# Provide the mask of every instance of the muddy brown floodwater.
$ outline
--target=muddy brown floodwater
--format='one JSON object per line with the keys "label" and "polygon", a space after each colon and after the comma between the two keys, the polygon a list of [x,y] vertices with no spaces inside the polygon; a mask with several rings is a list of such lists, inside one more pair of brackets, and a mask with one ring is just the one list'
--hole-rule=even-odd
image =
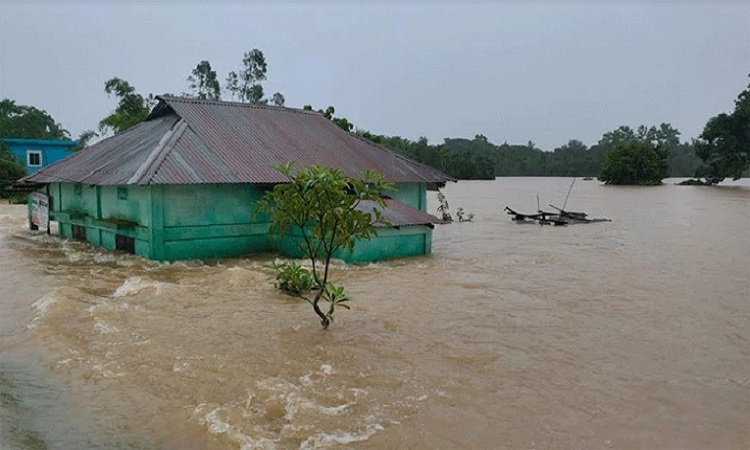
{"label": "muddy brown floodwater", "polygon": [[[559,227],[514,224],[502,210],[507,205],[519,211],[536,211],[536,194],[544,204],[562,204],[571,179],[507,178],[489,182],[461,182],[445,188],[452,211],[459,207],[475,214],[474,221],[436,227],[432,255],[359,266],[337,265],[332,278],[344,284],[355,298],[351,311],[341,310],[331,328],[324,332],[309,306],[273,290],[271,271],[264,266],[274,255],[215,262],[156,263],[25,230],[24,206],[0,205],[1,340],[0,388],[5,390],[2,414],[13,417],[12,425],[0,430],[0,442],[21,442],[18,448],[67,448],[78,443],[47,422],[34,421],[33,407],[64,423],[77,418],[79,432],[95,447],[178,449],[450,448],[749,448],[750,444],[750,186],[747,180],[712,188],[667,185],[643,188],[604,186],[595,181],[576,181],[567,206],[613,222]],[[36,392],[40,383],[50,386],[53,396]],[[438,207],[433,194],[428,201],[432,213]]]}

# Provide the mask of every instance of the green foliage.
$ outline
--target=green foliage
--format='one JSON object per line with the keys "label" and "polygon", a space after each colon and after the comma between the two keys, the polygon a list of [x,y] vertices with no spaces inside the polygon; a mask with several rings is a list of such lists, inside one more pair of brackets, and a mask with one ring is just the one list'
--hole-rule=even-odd
{"label": "green foliage", "polygon": [[347,304],[352,298],[345,292],[345,288],[343,286],[337,285],[332,282],[327,282],[325,291],[326,299],[329,305],[328,312],[327,310],[326,315],[332,322],[335,309],[335,307],[339,306],[348,310],[351,307]]}
{"label": "green foliage", "polygon": [[691,176],[700,164],[693,154],[692,144],[679,144],[679,132],[668,124],[662,124],[658,127],[639,126],[635,131],[629,127],[621,127],[605,134],[598,143],[588,148],[581,141],[573,140],[551,152],[540,150],[532,141],[525,145],[493,144],[483,135],[476,135],[474,139],[446,138],[443,144],[430,145],[426,138],[422,137],[415,141],[396,136],[376,135],[364,130],[357,130],[356,134],[408,157],[440,170],[458,179],[492,179],[503,176],[554,176],[575,177],[594,176],[601,171],[606,156],[618,143],[647,143],[651,145],[659,145],[669,153],[670,176]]}
{"label": "green foliage", "polygon": [[300,296],[311,291],[316,284],[313,277],[311,271],[301,266],[293,260],[292,262],[279,264],[275,263],[271,266],[276,272],[276,279],[274,287],[294,296]]}
{"label": "green foliage", "polygon": [[271,103],[272,103],[276,106],[280,106],[278,107],[284,106],[285,102],[285,98],[282,93],[277,92],[276,91],[271,98]]}
{"label": "green foliage", "polygon": [[243,68],[238,72],[232,71],[228,74],[226,88],[232,95],[233,100],[236,96],[240,102],[259,103],[263,103],[264,92],[261,82],[266,79],[267,65],[263,52],[258,49],[254,49],[249,52],[245,52],[242,62]]}
{"label": "green foliage", "polygon": [[217,77],[217,73],[212,68],[208,61],[203,60],[192,70],[191,74],[187,79],[191,92],[186,95],[197,98],[204,99],[220,100],[221,94],[221,87]]}
{"label": "green foliage", "polygon": [[0,138],[17,138],[51,140],[61,140],[69,138],[69,133],[44,110],[40,110],[32,106],[16,105],[14,101],[6,98],[0,101]]}
{"label": "green foliage", "polygon": [[20,138],[27,139],[60,140],[69,138],[69,133],[46,112],[32,106],[16,105],[14,101],[9,99],[3,99],[0,103],[0,195],[5,195],[5,188],[25,175],[25,166],[16,160],[12,152],[1,138]]}
{"label": "green foliage", "polygon": [[[349,122],[347,118],[341,117],[334,117],[335,112],[335,108],[332,106],[328,106],[325,110],[319,109],[318,112],[322,113],[326,118],[330,120],[334,123],[340,128],[350,133],[354,127],[353,123]],[[313,109],[311,105],[304,105],[303,110],[313,111]]]}
{"label": "green foliage", "polygon": [[668,177],[681,177],[694,176],[702,165],[701,161],[698,157],[695,150],[695,145],[691,143],[683,143],[669,148],[668,161]]}
{"label": "green foliage", "polygon": [[91,140],[100,135],[92,130],[85,130],[78,137],[76,146],[71,149],[71,151],[76,152],[86,148]]}
{"label": "green foliage", "polygon": [[[320,290],[310,270],[293,261],[292,262],[279,264],[275,263],[270,266],[276,271],[276,280],[274,287],[290,295],[308,300],[305,295],[314,290]],[[351,299],[344,287],[329,281],[326,284],[326,289],[322,291],[321,298],[330,305],[321,320],[327,319],[329,324],[332,320],[337,306],[347,309],[351,309],[348,303]]]}
{"label": "green foliage", "polygon": [[[243,68],[238,71],[230,71],[226,79],[226,89],[231,95],[232,100],[237,100],[241,102],[247,102],[255,104],[269,104],[269,99],[264,98],[264,89],[261,82],[265,80],[268,67],[265,57],[262,51],[258,49],[254,49],[249,52],[245,52],[242,62]],[[276,106],[284,106],[285,100],[284,96],[280,92],[276,92],[270,97],[270,102]]]}
{"label": "green foliage", "polygon": [[99,126],[101,134],[107,134],[108,132],[119,133],[124,131],[136,125],[145,120],[149,113],[151,107],[155,102],[153,95],[145,97],[135,92],[135,88],[130,85],[127,81],[115,77],[105,82],[105,93],[118,97],[118,104],[115,111],[100,121]]}
{"label": "green foliage", "polygon": [[705,177],[707,184],[715,184],[721,182],[727,177],[731,177],[736,180],[745,175],[750,167],[750,84],[748,88],[740,92],[735,102],[735,110],[730,114],[722,113],[709,119],[696,145],[696,153],[706,165],[695,175]]}
{"label": "green foliage", "polygon": [[446,196],[442,192],[438,190],[437,194],[437,198],[439,203],[437,210],[441,215],[441,219],[446,222],[452,222],[453,219],[449,211],[449,205]]}
{"label": "green foliage", "polygon": [[4,197],[6,195],[5,188],[25,175],[25,169],[24,165],[18,163],[14,158],[12,153],[5,143],[0,139],[0,197]]}
{"label": "green foliage", "polygon": [[[329,283],[330,262],[338,251],[353,250],[357,240],[370,238],[378,234],[374,223],[388,224],[381,214],[381,209],[386,207],[380,192],[395,189],[393,184],[385,181],[381,174],[370,170],[362,171],[358,178],[346,176],[339,170],[323,166],[315,166],[297,169],[292,162],[276,168],[291,181],[276,185],[273,190],[268,191],[256,205],[256,214],[268,213],[271,221],[270,233],[284,237],[293,234],[298,237],[297,244],[300,252],[310,261],[314,288],[319,288],[313,299],[301,296],[312,305],[324,328],[330,325],[336,306],[349,300],[342,288]],[[371,211],[363,211],[359,206],[365,201],[375,203]],[[319,303],[322,299],[330,305],[327,312],[321,311]],[[285,269],[285,274],[299,274],[298,269]]]}
{"label": "green foliage", "polygon": [[655,148],[648,144],[635,142],[637,143],[617,143],[613,150],[607,154],[604,166],[598,178],[607,184],[624,185],[649,185],[660,184],[662,179],[667,177],[667,153],[659,148]]}
{"label": "green foliage", "polygon": [[[445,222],[453,222],[453,218],[449,210],[449,204],[446,197],[441,190],[437,190],[437,197],[439,204],[437,208],[437,212],[441,214],[441,219]],[[463,208],[459,207],[456,211],[456,217],[459,222],[468,222],[473,220],[474,214],[465,212]]]}

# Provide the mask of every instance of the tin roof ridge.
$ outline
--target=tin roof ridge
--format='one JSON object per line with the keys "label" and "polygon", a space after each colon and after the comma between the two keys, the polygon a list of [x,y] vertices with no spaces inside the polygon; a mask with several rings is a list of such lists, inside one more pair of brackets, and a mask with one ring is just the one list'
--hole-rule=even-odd
{"label": "tin roof ridge", "polygon": [[168,105],[172,102],[179,103],[188,103],[214,105],[238,107],[273,110],[274,111],[281,111],[290,113],[307,114],[319,116],[324,116],[324,114],[318,111],[295,108],[284,106],[278,106],[265,104],[251,103],[232,101],[208,99],[203,99],[191,97],[186,97],[176,96],[168,94],[155,96],[157,99],[163,101]]}
{"label": "tin roof ridge", "polygon": [[175,145],[184,134],[188,126],[187,122],[184,118],[179,117],[172,126],[168,132],[164,134],[160,141],[140,167],[136,171],[132,177],[128,180],[127,184],[137,184],[142,185],[149,184],[171,152],[175,149]]}

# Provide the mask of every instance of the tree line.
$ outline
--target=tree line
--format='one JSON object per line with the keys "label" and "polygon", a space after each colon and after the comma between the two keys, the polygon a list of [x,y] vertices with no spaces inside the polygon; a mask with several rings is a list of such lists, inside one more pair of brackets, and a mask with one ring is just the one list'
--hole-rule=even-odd
{"label": "tree line", "polygon": [[700,137],[689,142],[679,142],[680,131],[666,123],[649,127],[642,125],[634,129],[628,126],[622,126],[604,134],[598,142],[590,147],[578,140],[572,140],[550,152],[539,149],[531,140],[525,145],[493,144],[483,135],[476,135],[473,140],[447,137],[442,144],[432,145],[423,137],[413,141],[397,136],[375,135],[365,130],[356,130],[357,134],[460,179],[491,179],[504,176],[535,176],[596,177],[608,184],[659,184],[666,177],[696,177],[686,183],[714,185],[729,177],[735,180],[750,175],[750,85],[736,97],[734,112],[720,114],[709,119]]}
{"label": "tree line", "polygon": [[[404,155],[439,169],[459,179],[490,179],[507,176],[526,176],[595,177],[601,174],[607,156],[615,147],[627,144],[646,144],[652,146],[660,145],[665,155],[667,164],[667,177],[692,177],[702,164],[695,152],[694,143],[679,143],[679,132],[668,124],[661,124],[659,128],[641,126],[634,130],[628,126],[622,126],[615,130],[605,133],[598,143],[588,147],[582,142],[574,139],[552,151],[544,151],[530,141],[525,145],[503,143],[499,145],[491,143],[485,135],[476,135],[473,139],[457,138],[446,138],[442,144],[430,145],[425,137],[413,141],[397,136],[374,135],[364,130],[356,130],[358,134]],[[667,136],[656,141],[649,136],[655,133]]]}

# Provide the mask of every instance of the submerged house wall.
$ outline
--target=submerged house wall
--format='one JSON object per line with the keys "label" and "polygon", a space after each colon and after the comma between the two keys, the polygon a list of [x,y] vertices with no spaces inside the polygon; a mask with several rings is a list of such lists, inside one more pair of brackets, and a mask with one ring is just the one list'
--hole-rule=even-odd
{"label": "submerged house wall", "polygon": [[[381,227],[377,229],[378,235],[368,240],[358,240],[352,252],[347,249],[336,252],[335,258],[351,263],[362,263],[429,254],[431,250],[432,229],[426,226],[416,225],[418,226],[405,226],[397,229]],[[299,249],[298,243],[303,240],[298,232],[282,238],[274,238],[274,248],[280,252],[291,257],[298,258],[305,257]]]}
{"label": "submerged house wall", "polygon": [[268,224],[251,221],[251,204],[263,194],[258,189],[248,184],[159,185],[153,186],[124,185],[120,186],[93,186],[65,183],[50,184],[51,218],[59,223],[59,234],[67,238],[86,240],[92,244],[113,250],[118,248],[118,239],[133,238],[134,254],[147,258],[163,261],[192,259],[236,257],[271,249],[268,237]]}
{"label": "submerged house wall", "polygon": [[[369,239],[358,240],[352,252],[345,248],[335,254],[335,258],[350,262],[373,262],[382,260],[429,254],[431,250],[432,238],[432,227],[424,225],[408,225],[396,227],[377,227],[378,235]],[[394,191],[385,192],[388,196],[405,205],[420,211],[426,212],[426,183],[399,183]],[[298,247],[302,239],[301,235],[298,231],[284,238],[274,237],[274,248],[280,252],[295,257],[303,257]]]}
{"label": "submerged house wall", "polygon": [[[132,238],[132,252],[138,256],[161,261],[240,257],[250,254],[275,250],[293,257],[301,256],[294,236],[269,237],[269,224],[265,215],[254,216],[252,206],[263,195],[264,189],[259,185],[234,183],[226,184],[88,186],[83,184],[53,183],[48,186],[51,203],[51,219],[58,222],[60,235],[70,239],[80,239],[111,250],[120,248],[127,251],[126,246]],[[431,228],[424,226],[406,226],[398,228],[378,228],[378,237],[358,242],[353,252],[343,251],[335,256],[348,262],[369,262],[385,259],[427,254],[431,251]],[[388,193],[394,198],[414,208],[424,208],[426,195],[425,183],[407,183]]]}
{"label": "submerged house wall", "polygon": [[263,192],[258,187],[248,184],[202,184],[198,185],[168,185],[155,187],[162,192],[155,195],[156,203],[162,205],[162,233],[157,237],[159,246],[164,246],[155,253],[155,259],[168,260],[238,257],[253,253],[271,250],[268,233],[269,224],[265,222],[263,217],[253,217],[252,204],[260,198]]}
{"label": "submerged house wall", "polygon": [[134,254],[151,259],[151,210],[150,187],[140,186],[92,186],[68,183],[52,183],[49,187],[51,202],[50,219],[59,222],[59,235],[72,239],[84,240],[92,244],[112,250],[132,244]]}

